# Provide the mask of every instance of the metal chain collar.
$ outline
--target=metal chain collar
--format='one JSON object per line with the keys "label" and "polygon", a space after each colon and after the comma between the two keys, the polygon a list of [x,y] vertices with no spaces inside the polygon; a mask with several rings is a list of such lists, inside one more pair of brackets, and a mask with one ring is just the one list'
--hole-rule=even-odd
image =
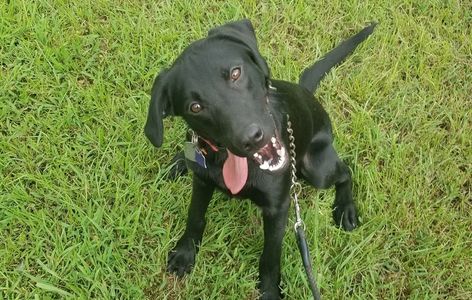
{"label": "metal chain collar", "polygon": [[297,180],[296,171],[297,173],[296,164],[296,152],[295,139],[293,134],[293,130],[291,127],[291,121],[289,120],[289,116],[287,113],[287,130],[289,137],[290,156],[291,164],[291,186],[290,188],[291,196],[295,205],[296,219],[294,226],[295,232],[298,227],[303,225],[304,230],[305,229],[305,225],[301,217],[300,206],[298,200],[298,195],[301,193],[302,187],[300,183]]}

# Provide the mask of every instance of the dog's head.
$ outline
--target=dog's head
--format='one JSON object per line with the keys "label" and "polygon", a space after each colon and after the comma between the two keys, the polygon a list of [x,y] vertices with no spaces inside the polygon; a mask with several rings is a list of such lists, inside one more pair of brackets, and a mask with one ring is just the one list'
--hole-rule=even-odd
{"label": "dog's head", "polygon": [[270,72],[266,62],[258,51],[254,30],[249,20],[241,20],[210,30],[207,37],[189,45],[169,69],[161,72],[156,78],[153,86],[145,133],[155,147],[161,146],[163,139],[163,118],[169,115],[181,116],[196,133],[214,144],[223,146],[236,155],[242,157],[251,157],[261,165],[263,169],[276,169],[277,164],[285,155],[285,150],[279,136],[275,123],[271,114],[268,99],[269,80]]}

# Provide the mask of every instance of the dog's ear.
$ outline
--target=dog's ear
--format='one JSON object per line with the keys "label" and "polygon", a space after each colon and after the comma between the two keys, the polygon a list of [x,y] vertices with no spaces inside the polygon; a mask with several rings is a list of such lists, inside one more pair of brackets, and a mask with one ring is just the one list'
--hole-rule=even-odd
{"label": "dog's ear", "polygon": [[163,118],[169,115],[173,114],[168,90],[169,72],[165,70],[159,73],[155,79],[152,88],[150,104],[149,104],[147,120],[144,129],[145,135],[155,147],[161,147],[163,140]]}
{"label": "dog's ear", "polygon": [[257,42],[253,26],[251,22],[247,19],[242,20],[228,23],[219,27],[212,29],[208,32],[208,37],[215,37],[235,41],[244,44],[250,51],[252,58],[256,64],[261,70],[265,76],[268,82],[270,78],[270,71],[267,63],[260,53],[258,49]]}

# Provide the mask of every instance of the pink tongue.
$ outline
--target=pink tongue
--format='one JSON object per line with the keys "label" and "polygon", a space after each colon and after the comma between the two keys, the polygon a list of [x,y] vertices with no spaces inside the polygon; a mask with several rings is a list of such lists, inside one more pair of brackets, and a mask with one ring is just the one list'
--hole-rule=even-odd
{"label": "pink tongue", "polygon": [[244,186],[247,180],[248,174],[247,158],[237,156],[232,153],[228,150],[228,157],[225,162],[223,166],[223,174],[224,180],[226,187],[230,190],[233,195],[238,193]]}

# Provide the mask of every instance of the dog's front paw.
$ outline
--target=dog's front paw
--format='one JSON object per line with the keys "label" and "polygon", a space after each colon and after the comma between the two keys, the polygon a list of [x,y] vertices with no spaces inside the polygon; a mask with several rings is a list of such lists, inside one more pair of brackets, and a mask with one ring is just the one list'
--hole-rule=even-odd
{"label": "dog's front paw", "polygon": [[259,281],[258,289],[260,293],[260,295],[259,300],[277,300],[282,299],[284,298],[282,292],[281,288],[277,285],[275,284],[270,284],[265,285],[260,282]]}
{"label": "dog's front paw", "polygon": [[184,242],[180,240],[176,247],[171,251],[170,251],[168,256],[167,271],[171,273],[174,273],[181,278],[184,274],[189,273],[194,265],[195,261],[196,250],[194,245],[192,241]]}
{"label": "dog's front paw", "polygon": [[343,229],[347,231],[351,231],[357,227],[358,225],[357,211],[355,206],[353,202],[349,202],[345,204],[339,204],[333,207],[333,218],[337,226],[342,225]]}
{"label": "dog's front paw", "polygon": [[277,300],[282,299],[281,293],[280,293],[279,289],[275,289],[277,290],[265,291],[260,291],[261,293],[260,300]]}

